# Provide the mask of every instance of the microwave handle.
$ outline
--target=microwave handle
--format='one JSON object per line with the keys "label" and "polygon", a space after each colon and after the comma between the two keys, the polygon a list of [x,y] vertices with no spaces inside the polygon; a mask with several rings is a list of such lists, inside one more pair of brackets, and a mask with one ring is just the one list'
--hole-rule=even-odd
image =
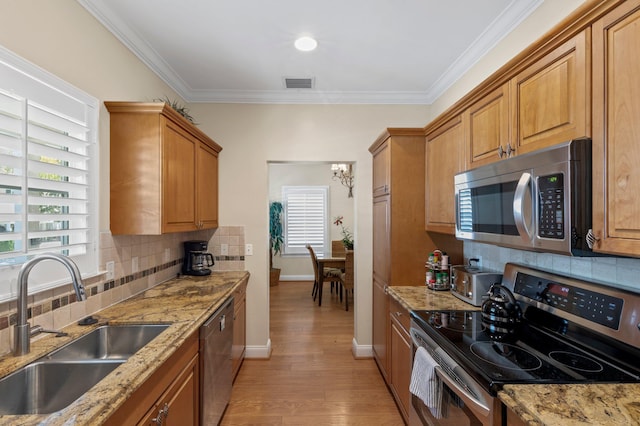
{"label": "microwave handle", "polygon": [[457,189],[456,188],[454,196],[455,214],[455,230],[456,234],[458,232],[460,228],[459,207],[459,194]]}
{"label": "microwave handle", "polygon": [[[520,236],[528,242],[529,242],[533,239],[532,231],[527,228],[527,226],[524,209],[525,201],[525,197],[532,177],[530,173],[524,172],[520,178],[514,194],[513,209],[515,224]],[[531,205],[533,205],[533,199],[532,201]]]}

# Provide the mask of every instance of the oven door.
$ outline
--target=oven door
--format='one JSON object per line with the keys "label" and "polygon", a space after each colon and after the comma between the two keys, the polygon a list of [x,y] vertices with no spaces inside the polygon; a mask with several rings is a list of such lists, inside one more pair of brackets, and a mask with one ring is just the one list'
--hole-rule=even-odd
{"label": "oven door", "polygon": [[482,386],[473,379],[440,347],[413,321],[410,332],[412,338],[414,356],[418,346],[424,347],[439,365],[436,369],[436,373],[442,382],[443,387],[442,414],[440,418],[434,417],[430,410],[421,399],[412,394],[411,400],[410,426],[429,425],[433,426],[452,425],[458,426],[473,425],[493,426],[502,424],[502,404],[498,398],[490,395]]}
{"label": "oven door", "polygon": [[477,179],[475,169],[455,176],[456,227],[455,232],[456,238],[501,245],[517,248],[532,249],[535,232],[534,226],[535,220],[534,215],[536,200],[533,195],[535,191],[532,170],[528,170]]}

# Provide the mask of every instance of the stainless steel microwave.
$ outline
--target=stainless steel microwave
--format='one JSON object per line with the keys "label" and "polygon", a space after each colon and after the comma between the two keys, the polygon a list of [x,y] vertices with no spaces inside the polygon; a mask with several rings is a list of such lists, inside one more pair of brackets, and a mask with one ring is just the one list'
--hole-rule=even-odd
{"label": "stainless steel microwave", "polygon": [[592,223],[591,192],[591,140],[584,138],[566,142],[537,151],[517,156],[455,175],[456,237],[463,240],[470,240],[513,248],[578,256],[594,256],[585,239]]}

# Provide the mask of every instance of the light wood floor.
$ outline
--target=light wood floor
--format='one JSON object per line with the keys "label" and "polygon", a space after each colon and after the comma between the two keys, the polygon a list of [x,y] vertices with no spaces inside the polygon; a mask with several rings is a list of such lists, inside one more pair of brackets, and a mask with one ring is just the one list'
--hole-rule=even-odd
{"label": "light wood floor", "polygon": [[325,425],[400,426],[404,423],[373,359],[354,359],[351,350],[353,335],[353,305],[347,313],[335,295],[329,293],[329,283],[325,284],[323,305],[318,307],[311,297],[312,282],[281,282],[278,286],[270,287],[270,335],[272,343],[272,355],[270,360],[245,360],[234,384],[230,403],[220,425]]}

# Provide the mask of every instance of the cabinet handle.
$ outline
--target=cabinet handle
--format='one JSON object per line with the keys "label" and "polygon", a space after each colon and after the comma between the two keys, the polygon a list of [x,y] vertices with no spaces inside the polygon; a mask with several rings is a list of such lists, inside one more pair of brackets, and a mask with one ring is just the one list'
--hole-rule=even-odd
{"label": "cabinet handle", "polygon": [[507,157],[510,157],[515,154],[516,150],[515,148],[511,146],[510,141],[507,145]]}
{"label": "cabinet handle", "polygon": [[499,145],[498,150],[498,154],[499,158],[502,158],[505,153],[504,149],[503,149],[502,145]]}
{"label": "cabinet handle", "polygon": [[163,408],[158,411],[158,414],[156,418],[151,419],[151,421],[160,426],[164,423],[164,418],[167,418],[169,414],[169,408],[168,403],[165,403]]}
{"label": "cabinet handle", "polygon": [[600,238],[596,237],[596,236],[593,231],[593,229],[589,229],[586,236],[586,240],[587,244],[590,249],[593,249],[596,244],[600,241]]}
{"label": "cabinet handle", "polygon": [[396,313],[397,318],[398,317],[402,316],[402,312],[398,311]]}

